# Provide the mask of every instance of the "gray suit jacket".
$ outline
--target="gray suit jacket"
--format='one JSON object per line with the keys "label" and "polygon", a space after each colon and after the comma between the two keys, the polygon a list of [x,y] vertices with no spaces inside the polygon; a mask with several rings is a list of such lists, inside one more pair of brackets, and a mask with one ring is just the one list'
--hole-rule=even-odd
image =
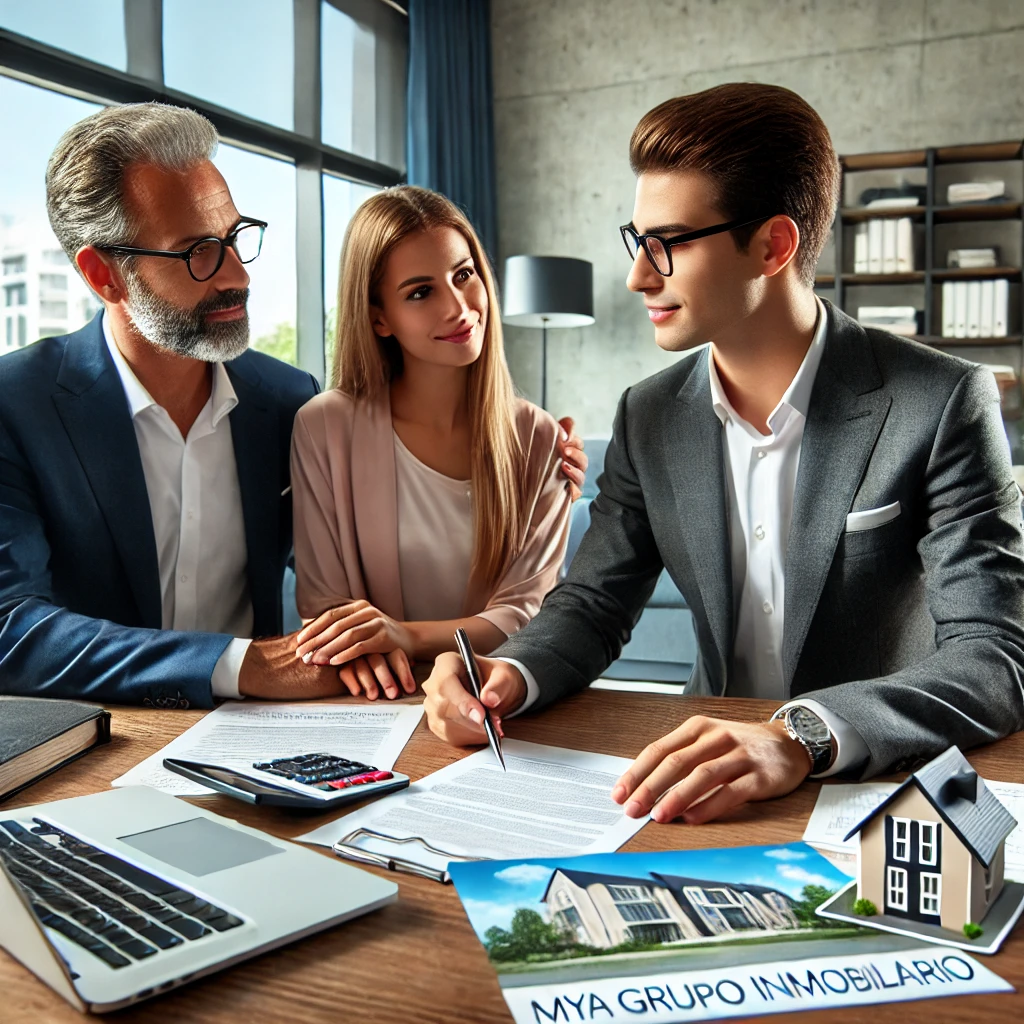
{"label": "gray suit jacket", "polygon": [[[1024,542],[1019,491],[1013,480],[993,377],[983,368],[883,332],[865,329],[827,303],[829,321],[825,349],[814,385],[802,443],[786,563],[783,662],[787,695],[812,697],[856,726],[871,752],[862,777],[906,767],[955,743],[966,749],[1024,728]],[[494,653],[524,662],[539,682],[538,708],[590,684],[619,654],[665,566],[693,612],[700,654],[686,694],[727,696],[735,630],[721,424],[712,408],[706,348],[627,390],[620,402],[590,523],[565,581],[549,594],[536,618]],[[846,514],[900,501],[901,515],[874,529],[846,533]]]}

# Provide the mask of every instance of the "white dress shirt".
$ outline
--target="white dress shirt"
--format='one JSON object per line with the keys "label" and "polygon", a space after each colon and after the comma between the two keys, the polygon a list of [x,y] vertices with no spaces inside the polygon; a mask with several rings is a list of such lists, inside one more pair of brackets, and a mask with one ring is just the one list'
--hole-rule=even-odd
{"label": "white dress shirt", "polygon": [[138,444],[149,499],[158,561],[163,629],[225,633],[234,636],[214,668],[211,681],[213,696],[238,699],[238,671],[249,644],[253,626],[253,612],[247,577],[247,554],[242,506],[228,413],[239,403],[223,363],[213,363],[211,395],[185,438],[140,382],[118,348],[105,314],[102,323],[105,340],[125,391]]}
{"label": "white dress shirt", "polygon": [[[781,700],[785,695],[781,655],[784,631],[785,563],[802,438],[815,377],[824,351],[828,317],[819,301],[817,326],[808,351],[788,388],[767,420],[769,433],[765,436],[735,413],[722,387],[711,350],[708,361],[713,408],[723,426],[722,444],[727,496],[735,626],[732,669],[726,695]],[[780,707],[776,717],[792,706],[804,706],[816,714],[827,724],[837,743],[837,755],[831,767],[816,778],[853,768],[867,758],[868,750],[860,734],[847,721],[813,700],[801,699]],[[520,710],[525,711],[540,695],[535,678],[520,662],[506,658],[521,671],[527,684],[527,698]]]}

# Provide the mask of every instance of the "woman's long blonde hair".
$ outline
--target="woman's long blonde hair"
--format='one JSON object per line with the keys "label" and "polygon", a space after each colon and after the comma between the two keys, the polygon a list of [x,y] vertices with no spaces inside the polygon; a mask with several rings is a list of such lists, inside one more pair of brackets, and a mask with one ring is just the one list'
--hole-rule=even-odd
{"label": "woman's long blonde hair", "polygon": [[332,385],[355,399],[374,399],[402,373],[402,352],[395,338],[378,338],[371,325],[371,305],[380,305],[379,290],[389,255],[400,242],[412,234],[437,227],[453,227],[464,236],[487,293],[488,309],[481,355],[469,368],[468,386],[475,541],[473,567],[491,585],[498,581],[522,546],[525,533],[522,485],[526,462],[516,426],[514,389],[505,359],[498,301],[492,271],[475,231],[462,211],[443,195],[418,187],[405,185],[384,190],[364,202],[355,213],[346,232],[341,259]]}

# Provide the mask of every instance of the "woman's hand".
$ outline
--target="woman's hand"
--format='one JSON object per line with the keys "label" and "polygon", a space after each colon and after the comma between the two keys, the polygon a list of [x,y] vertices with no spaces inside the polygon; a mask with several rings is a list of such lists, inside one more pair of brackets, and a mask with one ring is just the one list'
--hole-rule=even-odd
{"label": "woman's hand", "polygon": [[402,695],[402,690],[410,694],[415,691],[415,682],[412,675],[410,663],[403,650],[397,649],[387,655],[371,654],[364,657],[358,657],[342,666],[339,673],[341,681],[353,697],[365,696],[371,700],[377,699],[381,688],[388,699],[393,699]]}
{"label": "woman's hand", "polygon": [[404,624],[388,616],[365,600],[356,600],[328,610],[306,625],[297,636],[296,655],[309,665],[340,665],[371,654],[388,654],[397,650],[403,651],[407,660],[413,656],[414,641],[411,633]]}
{"label": "woman's hand", "polygon": [[558,422],[564,433],[564,439],[559,440],[560,451],[562,456],[561,469],[564,476],[569,480],[571,497],[574,502],[581,496],[588,464],[588,458],[584,451],[583,439],[574,434],[574,420],[570,417],[565,417]]}

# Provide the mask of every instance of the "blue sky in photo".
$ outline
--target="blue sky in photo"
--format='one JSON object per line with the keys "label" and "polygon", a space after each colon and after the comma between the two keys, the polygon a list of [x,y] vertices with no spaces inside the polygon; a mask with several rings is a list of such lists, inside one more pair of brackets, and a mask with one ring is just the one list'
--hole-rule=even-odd
{"label": "blue sky in photo", "polygon": [[449,867],[454,883],[474,930],[482,940],[487,929],[495,925],[507,928],[516,910],[525,907],[543,913],[541,898],[555,868],[565,868],[649,880],[651,871],[719,882],[756,884],[775,888],[796,899],[800,899],[804,885],[813,884],[836,890],[851,880],[804,842],[764,846],[635,853],[595,854],[563,859],[453,862]]}

